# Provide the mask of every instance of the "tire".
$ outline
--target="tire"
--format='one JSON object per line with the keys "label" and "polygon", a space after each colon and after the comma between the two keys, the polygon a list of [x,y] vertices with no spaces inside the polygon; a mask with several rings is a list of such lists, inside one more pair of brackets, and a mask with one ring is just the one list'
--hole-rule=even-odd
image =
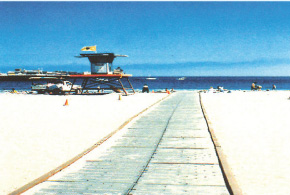
{"label": "tire", "polygon": [[55,88],[57,89],[53,89],[52,93],[55,95],[59,95],[61,91],[59,90],[61,89]]}

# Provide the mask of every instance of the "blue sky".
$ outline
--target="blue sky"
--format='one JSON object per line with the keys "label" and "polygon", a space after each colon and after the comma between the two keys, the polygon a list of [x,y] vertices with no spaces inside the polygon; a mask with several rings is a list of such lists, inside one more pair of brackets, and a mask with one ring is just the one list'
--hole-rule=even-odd
{"label": "blue sky", "polygon": [[114,66],[121,66],[126,72],[138,76],[158,75],[169,76],[290,76],[290,2],[0,2],[0,73],[17,68],[42,68],[46,70],[62,70],[85,71],[90,69],[89,62],[85,59],[74,58],[83,46],[92,45],[97,45],[99,52],[110,52],[129,55],[129,58],[116,58]]}

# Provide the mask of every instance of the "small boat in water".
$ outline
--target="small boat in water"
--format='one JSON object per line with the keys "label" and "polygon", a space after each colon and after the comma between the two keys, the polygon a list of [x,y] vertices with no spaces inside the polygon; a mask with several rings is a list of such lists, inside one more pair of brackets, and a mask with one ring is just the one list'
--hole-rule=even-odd
{"label": "small boat in water", "polygon": [[185,77],[182,77],[178,78],[178,80],[185,80],[187,78]]}
{"label": "small boat in water", "polygon": [[147,77],[149,78],[146,78],[146,80],[156,80],[156,78],[151,77]]}

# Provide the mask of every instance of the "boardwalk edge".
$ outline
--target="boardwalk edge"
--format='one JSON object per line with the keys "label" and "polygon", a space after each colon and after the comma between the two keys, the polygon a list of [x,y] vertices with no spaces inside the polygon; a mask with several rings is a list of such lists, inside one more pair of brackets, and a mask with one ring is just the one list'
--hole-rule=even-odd
{"label": "boardwalk edge", "polygon": [[224,178],[225,182],[230,194],[238,195],[242,195],[243,194],[242,191],[237,182],[234,175],[231,170],[230,166],[227,161],[226,155],[225,155],[217,138],[215,134],[213,126],[209,118],[203,103],[202,98],[201,92],[199,92],[199,96],[200,104],[204,117],[206,121],[211,138],[214,144],[215,149]]}

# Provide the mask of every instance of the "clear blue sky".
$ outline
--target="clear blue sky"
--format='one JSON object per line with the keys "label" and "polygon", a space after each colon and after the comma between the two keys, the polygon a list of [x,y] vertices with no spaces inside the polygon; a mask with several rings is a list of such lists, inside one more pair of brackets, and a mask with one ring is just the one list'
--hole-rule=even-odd
{"label": "clear blue sky", "polygon": [[120,66],[128,73],[141,76],[155,75],[218,76],[290,76],[290,2],[0,2],[0,73],[17,68],[42,68],[46,70],[89,70],[89,62],[85,59],[74,58],[83,46],[92,45],[97,45],[99,52],[110,52],[129,55],[129,58],[119,58],[115,60],[114,66]]}

